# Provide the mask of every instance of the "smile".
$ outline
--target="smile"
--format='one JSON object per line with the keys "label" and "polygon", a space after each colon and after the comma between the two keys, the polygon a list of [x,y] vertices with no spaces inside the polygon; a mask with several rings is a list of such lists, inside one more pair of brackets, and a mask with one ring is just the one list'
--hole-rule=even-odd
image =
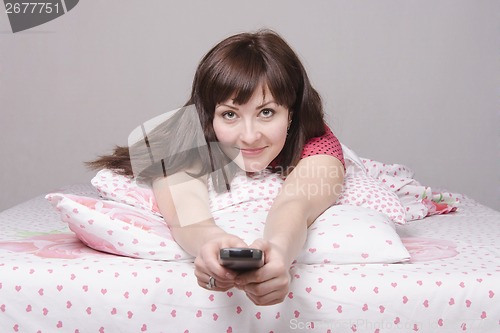
{"label": "smile", "polygon": [[241,153],[244,157],[251,157],[260,155],[265,149],[267,147],[261,147],[259,148],[239,148],[239,149]]}

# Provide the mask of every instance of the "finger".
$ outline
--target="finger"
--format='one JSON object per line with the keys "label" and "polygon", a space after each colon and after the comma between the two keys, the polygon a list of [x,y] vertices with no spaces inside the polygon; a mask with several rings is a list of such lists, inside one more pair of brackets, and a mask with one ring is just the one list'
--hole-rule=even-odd
{"label": "finger", "polygon": [[235,278],[234,283],[238,286],[248,286],[252,284],[259,284],[264,282],[273,277],[269,276],[266,276],[264,266],[260,268],[252,271],[250,271],[241,273]]}
{"label": "finger", "polygon": [[211,286],[209,283],[210,278],[208,276],[207,278],[199,280],[197,280],[199,286],[205,289],[213,291],[226,291],[232,288],[233,288],[234,285],[232,284],[217,282],[217,280],[213,281],[213,283]]}
{"label": "finger", "polygon": [[221,265],[220,260],[220,251],[222,248],[239,247],[249,247],[243,240],[235,237],[229,239],[225,242],[221,243],[219,247],[215,247],[211,249],[214,252],[209,252],[209,256],[205,260],[207,270],[211,272],[215,276],[222,281],[231,281],[234,285],[234,280],[238,273],[232,270]]}
{"label": "finger", "polygon": [[283,277],[279,276],[271,279],[260,282],[254,283],[249,283],[244,285],[243,288],[245,292],[256,296],[258,297],[262,296],[278,291],[282,291],[288,289],[288,282]]}
{"label": "finger", "polygon": [[259,284],[267,281],[274,278],[276,275],[273,269],[270,264],[265,263],[263,266],[257,269],[244,272],[240,273],[234,280],[235,284],[242,286],[252,284]]}
{"label": "finger", "polygon": [[[234,287],[234,280],[227,281],[217,278],[214,273],[207,270],[204,262],[199,256],[195,260],[195,265],[196,267],[194,273],[197,279],[198,285],[203,288],[209,290],[222,291],[226,291]],[[212,286],[212,288],[209,288],[209,281],[211,276],[213,276],[215,280],[215,286]]]}
{"label": "finger", "polygon": [[265,253],[266,252],[270,249],[270,245],[268,241],[262,240],[264,239],[258,238],[260,239],[256,239],[253,243],[248,246],[251,248],[255,248],[259,249]]}
{"label": "finger", "polygon": [[244,286],[243,288],[249,298],[253,300],[255,304],[275,304],[275,302],[281,302],[285,298],[288,293],[289,285],[289,279],[285,276],[278,276],[267,281],[260,283],[251,283]]}
{"label": "finger", "polygon": [[247,297],[256,305],[261,306],[267,306],[277,304],[283,302],[286,296],[286,292],[285,294],[281,292],[277,291],[274,291],[270,293],[262,296],[258,296],[250,293],[246,293]]}
{"label": "finger", "polygon": [[221,282],[226,281],[233,281],[235,274],[231,275],[227,269],[220,265],[218,252],[219,248],[217,247],[213,247],[200,254],[200,263],[198,268],[196,269],[200,271],[200,279],[203,273],[208,276],[212,276]]}
{"label": "finger", "polygon": [[223,242],[210,244],[204,248],[200,255],[204,266],[203,271],[210,275],[215,277],[218,281],[229,284],[234,287],[234,279],[237,275],[237,272],[234,271],[225,267],[220,264],[220,251],[222,248],[235,247],[246,247],[248,246],[244,241],[239,238],[235,237],[231,237],[224,240]]}
{"label": "finger", "polygon": [[229,283],[234,284],[234,280],[237,275],[237,273],[221,265],[217,256],[215,259],[211,258],[206,260],[206,271],[209,276],[212,276],[222,283]]}
{"label": "finger", "polygon": [[270,258],[269,252],[271,251],[271,243],[268,241],[261,239],[256,239],[253,243],[249,245],[249,247],[254,248],[261,250],[263,254],[264,264],[266,264],[269,262]]}

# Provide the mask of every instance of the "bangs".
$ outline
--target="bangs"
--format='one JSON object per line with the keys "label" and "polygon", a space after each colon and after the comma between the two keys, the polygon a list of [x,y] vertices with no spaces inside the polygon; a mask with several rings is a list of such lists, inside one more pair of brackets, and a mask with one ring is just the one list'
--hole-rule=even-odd
{"label": "bangs", "polygon": [[256,90],[261,88],[264,93],[266,85],[273,96],[275,102],[288,108],[292,107],[295,103],[297,90],[296,79],[290,76],[283,64],[273,59],[266,59],[261,53],[256,51],[250,44],[245,46],[231,49],[213,68],[213,76],[211,82],[210,93],[213,105],[232,99],[235,104],[241,105],[247,103]]}

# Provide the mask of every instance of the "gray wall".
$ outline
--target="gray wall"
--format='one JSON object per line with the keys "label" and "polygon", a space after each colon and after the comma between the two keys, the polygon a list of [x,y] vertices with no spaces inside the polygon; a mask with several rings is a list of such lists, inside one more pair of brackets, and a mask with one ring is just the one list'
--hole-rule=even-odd
{"label": "gray wall", "polygon": [[329,121],[340,140],[364,157],[386,162],[407,164],[416,172],[416,178],[424,184],[463,193],[500,211],[499,98],[499,63],[500,1],[470,0],[288,1],[222,1],[108,0],[104,1],[81,1],[72,11],[53,21],[22,33],[12,34],[5,13],[0,12],[0,210],[33,197],[73,183],[89,182],[93,174],[85,169],[81,162],[110,151],[114,144],[126,144],[129,132],[142,122],[181,105],[187,99],[194,70],[202,55],[219,40],[233,33],[266,27],[275,29],[284,36],[302,58],[313,83],[323,97]]}

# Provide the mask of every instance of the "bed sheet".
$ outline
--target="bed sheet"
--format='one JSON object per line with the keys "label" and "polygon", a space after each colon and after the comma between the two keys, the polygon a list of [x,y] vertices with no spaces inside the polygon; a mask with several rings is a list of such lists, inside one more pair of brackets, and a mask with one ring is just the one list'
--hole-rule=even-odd
{"label": "bed sheet", "polygon": [[[288,296],[282,304],[265,307],[254,306],[238,289],[222,293],[209,291],[198,287],[191,262],[170,262],[128,258],[101,253],[87,248],[75,237],[46,200],[41,196],[0,213],[0,326],[4,332],[291,332],[498,332],[500,328],[499,259],[500,214],[463,196],[460,210],[452,214],[433,216],[398,226],[398,232],[419,259],[405,264],[296,265],[291,269],[292,280]],[[57,190],[61,192],[97,197],[95,189],[87,184]]]}

